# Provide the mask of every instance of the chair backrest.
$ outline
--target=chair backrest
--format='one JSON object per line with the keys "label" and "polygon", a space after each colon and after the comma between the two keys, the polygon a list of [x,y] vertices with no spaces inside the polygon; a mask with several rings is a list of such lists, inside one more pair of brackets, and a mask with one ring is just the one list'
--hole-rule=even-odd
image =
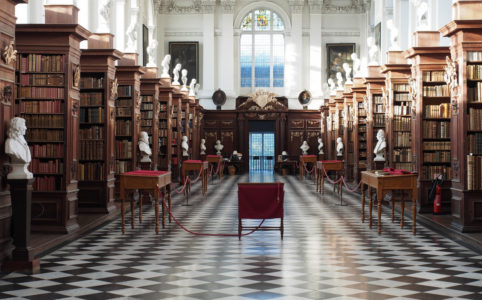
{"label": "chair backrest", "polygon": [[238,208],[239,218],[256,219],[260,219],[279,218],[283,217],[284,189],[284,184],[279,182],[275,183],[238,183]]}

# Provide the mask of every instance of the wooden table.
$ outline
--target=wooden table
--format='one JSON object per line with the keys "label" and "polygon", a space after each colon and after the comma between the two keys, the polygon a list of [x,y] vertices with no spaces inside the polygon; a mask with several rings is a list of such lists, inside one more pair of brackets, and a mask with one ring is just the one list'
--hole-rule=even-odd
{"label": "wooden table", "polygon": [[[224,170],[224,164],[223,166],[222,161],[223,157],[220,155],[207,155],[206,157],[206,161],[210,164],[208,165],[213,165],[213,169],[214,168],[214,164],[218,170],[218,177],[220,181],[222,177]],[[214,177],[214,173],[213,172],[212,177]]]}
{"label": "wooden table", "polygon": [[[171,172],[165,171],[158,171],[138,170],[136,171],[127,172],[120,175],[120,187],[121,209],[122,229],[122,233],[125,234],[125,207],[124,203],[126,190],[145,190],[153,193],[155,201],[155,220],[156,224],[155,229],[157,235],[159,232],[159,197],[158,188],[162,193],[164,197],[167,190],[168,198],[168,207],[171,208]],[[131,212],[131,228],[134,228],[134,200],[132,196],[130,200]],[[142,201],[139,201],[139,222],[142,223]],[[164,205],[162,205],[162,227],[165,228],[165,212]],[[171,218],[169,214],[169,222],[171,222]]]}
{"label": "wooden table", "polygon": [[[336,171],[336,176],[335,181],[339,179],[342,174],[343,176],[344,170],[344,165],[343,161],[337,160],[327,160],[323,161],[317,161],[316,165],[317,171],[317,189],[324,197],[324,184],[325,178],[324,180],[325,171]],[[342,183],[341,181],[336,185],[334,185],[333,189],[335,192],[335,188],[338,184],[338,192],[340,199],[340,205],[342,205]]]}
{"label": "wooden table", "polygon": [[290,175],[296,175],[296,161],[291,160],[288,160],[284,161],[280,161],[276,162],[276,168],[280,174],[283,168],[286,168],[290,170]]}
{"label": "wooden table", "polygon": [[[195,171],[197,177],[197,175],[201,176],[202,186],[202,195],[205,196],[207,191],[208,171],[208,163],[207,161],[195,160],[187,160],[183,162],[182,167],[182,179],[185,180],[186,178],[186,173],[190,171]],[[189,181],[189,183],[186,187],[184,194],[189,198],[190,191],[191,185],[191,181]],[[201,173],[200,175],[198,174]]]}
{"label": "wooden table", "polygon": [[315,155],[301,155],[299,160],[300,164],[299,167],[300,179],[303,180],[304,178],[305,168],[305,164],[312,163],[313,167],[312,169],[314,172],[317,159],[317,156]]}
{"label": "wooden table", "polygon": [[[412,211],[413,219],[412,230],[413,234],[416,234],[416,210],[417,188],[417,174],[383,175],[376,174],[375,171],[361,171],[362,209],[362,222],[364,222],[365,216],[364,210],[365,202],[365,196],[364,185],[368,185],[369,205],[369,226],[372,227],[372,188],[377,189],[378,215],[378,233],[381,234],[381,206],[382,200],[387,192],[394,190],[412,190]],[[400,225],[403,229],[404,221],[404,216],[405,200],[402,196],[401,207],[401,221]],[[392,197],[392,223],[394,219],[394,197]]]}

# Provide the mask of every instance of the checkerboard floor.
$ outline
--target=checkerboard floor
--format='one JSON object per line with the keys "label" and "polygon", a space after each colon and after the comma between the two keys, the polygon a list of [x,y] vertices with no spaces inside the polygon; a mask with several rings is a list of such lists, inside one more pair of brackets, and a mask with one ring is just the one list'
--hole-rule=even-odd
{"label": "checkerboard floor", "polygon": [[[416,237],[411,234],[411,224],[408,220],[404,229],[399,228],[399,218],[392,224],[387,210],[382,216],[383,232],[378,236],[376,227],[369,229],[367,223],[361,224],[359,196],[345,195],[346,206],[339,206],[328,185],[324,200],[316,193],[313,181],[301,181],[293,176],[275,178],[285,182],[285,237],[282,241],[278,231],[261,231],[242,238],[192,236],[171,222],[157,236],[154,232],[152,206],[145,207],[143,224],[132,229],[128,225],[125,236],[121,234],[119,219],[41,258],[41,273],[29,276],[21,273],[0,274],[0,299],[233,299],[482,299],[482,257],[471,251],[419,225]],[[200,183],[193,187],[192,206],[181,206],[183,199],[180,195],[173,198],[174,213],[184,225],[194,231],[214,233],[237,233],[237,192],[236,183],[248,181],[249,175],[224,177],[222,183],[209,184],[207,198],[200,196]],[[267,224],[277,224],[278,220],[268,220]]]}

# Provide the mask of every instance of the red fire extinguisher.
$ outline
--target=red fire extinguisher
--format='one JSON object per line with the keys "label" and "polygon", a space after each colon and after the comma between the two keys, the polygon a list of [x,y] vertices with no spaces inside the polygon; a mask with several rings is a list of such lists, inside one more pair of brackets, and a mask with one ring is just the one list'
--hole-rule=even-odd
{"label": "red fire extinguisher", "polygon": [[439,173],[433,181],[433,185],[429,195],[429,199],[434,201],[434,205],[433,212],[435,214],[441,214],[442,212],[442,191],[440,185],[442,184],[443,180],[443,175]]}

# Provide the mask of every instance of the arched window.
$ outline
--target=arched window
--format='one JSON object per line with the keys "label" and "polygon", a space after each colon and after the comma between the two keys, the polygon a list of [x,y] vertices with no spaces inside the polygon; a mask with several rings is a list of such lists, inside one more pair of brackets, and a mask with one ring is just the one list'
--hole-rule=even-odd
{"label": "arched window", "polygon": [[244,18],[241,24],[240,53],[241,88],[262,87],[284,87],[284,46],[285,48],[284,33],[285,27],[283,21],[275,12],[264,9],[255,9],[247,14]]}

